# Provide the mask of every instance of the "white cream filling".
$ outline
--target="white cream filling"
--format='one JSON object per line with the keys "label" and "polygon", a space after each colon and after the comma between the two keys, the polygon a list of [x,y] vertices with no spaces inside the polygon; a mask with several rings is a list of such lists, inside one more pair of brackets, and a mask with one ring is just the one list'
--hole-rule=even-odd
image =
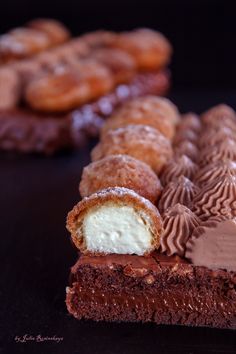
{"label": "white cream filling", "polygon": [[87,250],[94,252],[125,254],[133,254],[142,255],[151,248],[152,234],[148,227],[140,216],[136,213],[132,207],[126,206],[117,206],[105,205],[87,214],[84,219],[83,224],[83,233],[85,240]]}

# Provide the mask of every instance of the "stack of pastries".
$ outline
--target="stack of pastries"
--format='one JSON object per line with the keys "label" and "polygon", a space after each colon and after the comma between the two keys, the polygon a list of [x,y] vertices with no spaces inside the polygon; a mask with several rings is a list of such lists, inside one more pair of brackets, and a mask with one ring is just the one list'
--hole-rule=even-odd
{"label": "stack of pastries", "polygon": [[169,75],[166,68],[170,61],[172,50],[170,43],[161,33],[146,29],[138,29],[128,32],[117,33],[105,31],[97,31],[73,38],[65,26],[55,20],[37,19],[27,24],[23,27],[12,30],[0,37],[0,148],[4,150],[15,150],[27,152],[43,152],[50,153],[64,147],[79,146],[84,134],[96,135],[103,122],[103,118],[111,114],[118,105],[132,98],[148,94],[165,94],[169,86]]}
{"label": "stack of pastries", "polygon": [[229,106],[221,105],[214,107],[199,117],[192,112],[181,116],[175,105],[165,98],[154,96],[148,96],[131,100],[118,109],[105,123],[100,134],[100,141],[91,152],[92,162],[84,168],[79,188],[82,199],[68,215],[67,226],[74,244],[80,252],[78,260],[71,270],[70,285],[67,289],[66,303],[69,312],[77,318],[113,321],[153,321],[159,324],[177,324],[234,328],[236,321],[236,162],[236,114]]}

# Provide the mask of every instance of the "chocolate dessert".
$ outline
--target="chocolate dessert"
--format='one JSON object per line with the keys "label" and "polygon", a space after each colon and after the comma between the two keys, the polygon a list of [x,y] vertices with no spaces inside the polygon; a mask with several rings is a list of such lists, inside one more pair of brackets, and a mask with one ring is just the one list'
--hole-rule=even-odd
{"label": "chocolate dessert", "polygon": [[70,285],[67,289],[67,307],[69,312],[78,319],[87,319],[112,321],[147,322],[151,321],[160,324],[178,324],[194,326],[206,326],[224,328],[236,328],[236,314],[235,273],[224,270],[212,270],[208,268],[191,264],[177,256],[169,257],[156,252],[149,257],[144,257],[132,255],[109,255],[101,257],[81,256],[78,261],[71,270]]}
{"label": "chocolate dessert", "polygon": [[168,73],[161,72],[159,73],[150,73],[137,75],[130,84],[120,85],[111,93],[90,104],[87,104],[82,107],[67,114],[40,113],[26,108],[20,108],[4,110],[0,110],[0,150],[9,151],[16,151],[26,153],[35,153],[52,154],[58,151],[67,149],[79,149],[89,138],[97,136],[107,116],[117,107],[123,102],[147,93],[158,94],[164,94],[169,86]]}
{"label": "chocolate dessert", "polygon": [[[155,201],[151,202],[145,198],[146,186],[139,182],[138,189],[134,183],[127,184],[134,172],[130,172],[131,166],[117,170],[116,183],[121,187],[109,186],[109,180],[115,180],[107,178],[103,189],[97,188],[98,184],[94,170],[88,167],[83,175],[83,192],[86,185],[92,191],[80,201],[68,215],[67,228],[71,233],[72,241],[80,252],[78,260],[71,270],[69,285],[66,290],[66,302],[68,310],[75,318],[110,321],[153,322],[160,324],[178,324],[194,326],[205,326],[236,329],[236,183],[233,148],[235,142],[236,114],[229,106],[221,105],[205,112],[200,118],[193,114],[184,115],[177,123],[172,120],[172,125],[175,135],[172,140],[173,152],[159,171],[160,181],[164,184],[164,188]],[[199,152],[194,162],[186,155],[186,151],[175,149],[179,142],[191,142]],[[217,143],[204,146],[202,137],[207,134],[214,139],[213,131],[217,133]],[[106,171],[115,169],[113,153],[112,158],[106,158]],[[232,138],[225,140],[224,127],[225,119]],[[133,156],[130,145],[124,154]],[[147,115],[146,124],[156,128],[150,122],[150,115]],[[150,173],[143,169],[146,181]],[[145,123],[145,113],[142,117],[142,127]],[[211,164],[204,164],[204,157]],[[167,113],[162,119],[169,120]],[[142,157],[135,156],[145,164]],[[103,160],[98,160],[95,164],[101,164]],[[108,133],[101,135],[105,140]],[[113,132],[120,129],[114,127]]]}
{"label": "chocolate dessert", "polygon": [[[169,73],[166,68],[170,61],[172,49],[168,40],[158,32],[145,29],[137,29],[130,32],[118,33],[103,31],[97,31],[73,38],[62,24],[53,20],[37,19],[30,22],[23,27],[12,30],[5,34],[0,36],[0,94],[1,98],[0,107],[0,149],[28,152],[52,153],[65,148],[79,148],[88,137],[97,135],[105,119],[122,103],[133,98],[148,94],[165,95],[170,83]],[[69,141],[65,143],[61,137],[60,128],[61,124],[66,128]],[[50,127],[50,131],[54,137],[48,138],[46,126]],[[50,140],[50,148],[46,147],[48,139]],[[38,134],[39,130],[46,133]]]}

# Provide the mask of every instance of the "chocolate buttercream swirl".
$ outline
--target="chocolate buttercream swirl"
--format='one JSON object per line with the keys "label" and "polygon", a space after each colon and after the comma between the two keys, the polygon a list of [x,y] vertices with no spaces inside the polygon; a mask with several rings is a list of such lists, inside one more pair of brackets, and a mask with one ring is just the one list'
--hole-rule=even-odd
{"label": "chocolate buttercream swirl", "polygon": [[183,115],[182,114],[182,119],[179,125],[179,129],[192,129],[194,132],[199,133],[201,130],[202,126],[200,118],[194,113],[191,112]]}
{"label": "chocolate buttercream swirl", "polygon": [[192,179],[198,168],[196,164],[188,157],[185,155],[181,155],[183,156],[176,157],[169,162],[165,167],[161,175],[161,181],[164,186],[182,175],[190,179]]}
{"label": "chocolate buttercream swirl", "polygon": [[198,140],[198,134],[193,130],[189,128],[182,128],[180,127],[175,135],[173,142],[174,146],[176,146],[184,141],[189,141],[193,143],[194,144],[196,144]]}
{"label": "chocolate buttercream swirl", "polygon": [[196,146],[192,142],[185,140],[187,141],[183,141],[174,147],[174,154],[177,156],[185,155],[189,157],[191,160],[196,161],[198,157],[199,152]]}
{"label": "chocolate buttercream swirl", "polygon": [[198,144],[199,148],[203,149],[208,147],[211,146],[215,146],[225,140],[230,139],[236,141],[236,134],[233,130],[228,127],[222,126],[224,127],[217,127],[210,129],[206,129],[200,136]]}
{"label": "chocolate buttercream swirl", "polygon": [[236,162],[228,160],[229,161],[217,161],[210,164],[198,170],[195,177],[194,178],[194,183],[201,188],[215,180],[221,177],[222,179],[226,174],[230,174],[236,176]]}
{"label": "chocolate buttercream swirl", "polygon": [[211,217],[208,221],[202,223],[200,226],[195,229],[186,244],[186,250],[185,257],[191,261],[194,265],[203,266],[214,269],[225,269],[229,271],[236,271],[236,256],[235,258],[236,250],[236,218],[229,219],[223,216]]}
{"label": "chocolate buttercream swirl", "polygon": [[197,193],[193,199],[193,210],[197,216],[198,216],[204,221],[208,219],[213,216],[223,216],[229,218],[236,217],[236,177],[228,173],[226,175],[215,180],[208,184],[198,193]]}
{"label": "chocolate buttercream swirl", "polygon": [[214,125],[220,123],[223,127],[226,120],[228,121],[230,120],[233,122],[236,118],[236,114],[234,110],[229,106],[225,104],[220,104],[213,107],[202,114],[201,119],[205,126],[206,125]]}
{"label": "chocolate buttercream swirl", "polygon": [[222,141],[216,145],[214,146],[208,146],[204,149],[202,149],[199,158],[199,165],[201,166],[205,166],[209,164],[214,162],[221,161],[236,160],[236,142],[233,140],[228,138]]}
{"label": "chocolate buttercream swirl", "polygon": [[164,213],[163,218],[163,231],[160,242],[161,244],[161,252],[166,252],[168,256],[176,254],[180,256],[184,256],[186,244],[194,229],[199,226],[200,222],[198,218],[190,209],[185,206],[180,204],[176,204],[176,205],[170,208]]}
{"label": "chocolate buttercream swirl", "polygon": [[162,213],[169,208],[179,203],[186,206],[190,208],[191,207],[193,198],[199,190],[199,188],[193,184],[190,180],[182,175],[175,181],[173,181],[166,185],[167,186],[163,189],[161,197],[158,204],[158,208],[160,211]]}

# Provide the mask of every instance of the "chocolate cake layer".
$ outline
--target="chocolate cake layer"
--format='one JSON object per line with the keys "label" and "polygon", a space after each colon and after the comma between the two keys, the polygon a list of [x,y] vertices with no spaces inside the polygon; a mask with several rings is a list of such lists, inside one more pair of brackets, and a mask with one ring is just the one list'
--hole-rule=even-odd
{"label": "chocolate cake layer", "polygon": [[203,267],[197,267],[178,257],[169,257],[156,252],[148,257],[144,257],[129,255],[110,255],[101,257],[81,256],[71,271],[70,287],[67,288],[67,307],[69,312],[79,319],[83,318],[87,319],[113,321],[133,321],[154,322],[158,324],[179,324],[195,326],[206,326],[224,328],[236,328],[236,273],[223,270],[213,270]]}
{"label": "chocolate cake layer", "polygon": [[101,97],[98,101],[85,105],[69,114],[59,115],[45,115],[21,108],[7,111],[0,111],[0,150],[52,154],[59,150],[71,148],[79,148],[85,141],[89,137],[97,135],[105,117],[109,115],[118,106],[125,101],[134,97],[142,96],[148,94],[164,95],[167,91],[170,83],[169,74],[166,70],[161,72],[153,73],[138,74],[130,84],[118,86],[111,94]]}
{"label": "chocolate cake layer", "polygon": [[69,148],[72,146],[69,127],[69,119],[65,117],[41,116],[34,112],[22,109],[16,109],[9,111],[0,111],[0,149],[7,151],[15,151],[27,153],[32,152],[38,153],[51,154],[61,149]]}

